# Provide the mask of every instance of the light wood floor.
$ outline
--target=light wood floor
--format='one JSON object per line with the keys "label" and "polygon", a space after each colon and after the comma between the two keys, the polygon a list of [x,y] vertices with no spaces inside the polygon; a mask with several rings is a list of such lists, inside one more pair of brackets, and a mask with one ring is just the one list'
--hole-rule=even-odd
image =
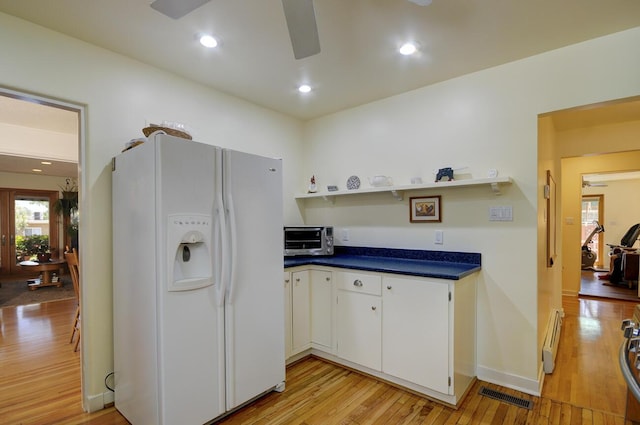
{"label": "light wood floor", "polygon": [[[458,411],[314,358],[308,359],[289,367],[287,371],[287,388],[283,394],[272,393],[219,423],[226,425],[245,424],[353,424],[440,424],[444,425],[481,424],[609,424],[624,425],[624,404],[626,389],[617,365],[617,351],[622,339],[619,329],[621,319],[631,316],[636,303],[568,298],[564,300],[565,316],[556,371],[546,377],[542,397],[535,397],[483,382],[477,382]],[[73,300],[0,309],[0,424],[127,424],[126,420],[112,407],[90,415],[81,411],[79,357],[68,343],[70,325],[75,308]],[[477,395],[481,385],[534,401],[534,409],[528,410]]]}
{"label": "light wood floor", "polygon": [[596,272],[588,270],[581,270],[581,286],[579,292],[580,296],[586,296],[593,297],[614,299],[632,301],[640,303],[640,299],[638,296],[638,292],[637,285],[634,283],[630,289],[628,283],[612,284],[607,280],[599,279],[598,276],[607,274],[607,272]]}

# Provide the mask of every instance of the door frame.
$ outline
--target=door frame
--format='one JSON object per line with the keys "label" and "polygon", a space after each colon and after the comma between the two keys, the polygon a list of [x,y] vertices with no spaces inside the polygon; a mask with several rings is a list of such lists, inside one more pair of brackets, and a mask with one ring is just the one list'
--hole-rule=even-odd
{"label": "door frame", "polygon": [[[84,164],[88,164],[86,145],[86,111],[87,105],[63,100],[27,92],[14,90],[0,85],[0,95],[33,102],[70,111],[77,113],[78,119],[78,166],[77,175],[79,202],[78,207],[78,215],[82,218],[82,212],[87,209],[88,197],[84,189],[89,186],[86,180],[88,174],[83,172]],[[81,403],[84,411],[93,411],[104,406],[100,403],[93,403],[89,400],[87,389],[88,385],[85,370],[85,359],[86,345],[90,337],[86,338],[90,333],[90,326],[85,326],[83,330],[84,336],[81,340],[80,359]],[[91,236],[90,226],[86,226],[88,215],[84,219],[79,221],[79,245],[87,247],[87,242]],[[81,267],[80,272],[80,281],[86,281],[85,276],[90,274],[90,267]],[[81,292],[81,303],[87,305],[86,300],[91,289]]]}

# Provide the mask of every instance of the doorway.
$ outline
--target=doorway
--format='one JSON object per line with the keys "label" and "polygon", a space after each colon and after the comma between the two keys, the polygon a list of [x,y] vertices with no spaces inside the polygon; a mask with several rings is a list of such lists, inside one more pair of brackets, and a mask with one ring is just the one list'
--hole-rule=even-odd
{"label": "doorway", "polygon": [[[15,271],[17,256],[14,235],[13,248],[9,248],[10,240],[20,226],[15,220],[16,200],[48,203],[49,233],[50,245],[58,249],[57,256],[62,256],[62,251],[68,240],[65,229],[65,211],[59,214],[54,205],[65,192],[65,182],[73,181],[77,200],[82,198],[84,185],[80,171],[84,156],[84,130],[85,110],[83,106],[0,87],[0,127],[12,129],[1,133],[12,137],[0,137],[0,176],[3,187],[0,191],[0,243],[2,247],[2,269]],[[80,347],[81,397],[83,406],[86,410],[86,389],[83,362],[84,350]],[[75,203],[80,207],[71,218],[79,231],[81,226],[80,215],[81,204]],[[82,346],[88,333],[83,331]],[[25,233],[38,233],[37,229]]]}
{"label": "doorway", "polygon": [[[582,198],[581,229],[581,244],[583,251],[587,251],[585,247],[596,256],[595,260],[592,264],[586,264],[591,267],[585,267],[585,261],[583,260],[583,269],[592,267],[596,271],[602,271],[604,266],[603,255],[603,232],[599,230],[604,222],[604,195],[584,195]],[[586,261],[586,263],[591,263],[590,261]]]}
{"label": "doorway", "polygon": [[640,173],[634,169],[629,171],[603,172],[583,174],[582,181],[582,242],[588,238],[596,220],[604,226],[604,231],[598,234],[590,245],[592,250],[597,253],[598,258],[592,269],[586,269],[583,262],[580,279],[580,295],[637,301],[638,297],[637,280],[611,282],[610,277],[612,267],[611,246],[619,245],[624,235],[630,227],[639,221],[637,214],[640,202],[634,194],[640,190]]}

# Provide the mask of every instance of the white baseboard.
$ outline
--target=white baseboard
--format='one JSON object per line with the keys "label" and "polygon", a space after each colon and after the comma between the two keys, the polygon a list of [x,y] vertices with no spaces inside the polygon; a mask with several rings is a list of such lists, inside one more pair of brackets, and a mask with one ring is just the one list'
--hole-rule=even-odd
{"label": "white baseboard", "polygon": [[498,371],[488,368],[479,365],[476,370],[478,379],[484,381],[503,386],[535,396],[540,396],[542,385],[539,379],[532,379],[519,376]]}
{"label": "white baseboard", "polygon": [[106,406],[114,403],[115,401],[115,393],[111,391],[108,391],[103,394],[104,398],[104,406]]}
{"label": "white baseboard", "polygon": [[109,391],[99,394],[91,395],[86,399],[84,405],[85,409],[88,413],[92,413],[105,408],[105,406],[114,403],[115,399],[114,392]]}

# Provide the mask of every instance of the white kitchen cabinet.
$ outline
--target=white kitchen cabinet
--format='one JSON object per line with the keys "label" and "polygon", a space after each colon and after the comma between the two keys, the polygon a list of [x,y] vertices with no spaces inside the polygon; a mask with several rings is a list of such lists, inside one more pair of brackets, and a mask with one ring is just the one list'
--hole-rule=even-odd
{"label": "white kitchen cabinet", "polygon": [[312,347],[324,350],[330,352],[334,352],[333,333],[334,314],[333,309],[335,299],[333,285],[332,274],[330,271],[318,270],[311,270],[311,337]]}
{"label": "white kitchen cabinet", "polygon": [[438,392],[452,396],[456,400],[463,395],[475,375],[475,310],[476,288],[475,278],[470,276],[457,281],[438,279],[397,276],[384,276],[383,281],[383,295],[384,315],[382,323],[383,342],[382,346],[383,360],[382,371],[386,374],[400,378]]}
{"label": "white kitchen cabinet", "polygon": [[303,271],[296,271],[291,273],[292,295],[291,303],[292,313],[292,344],[291,354],[294,355],[311,347],[311,317],[310,313],[311,305],[310,274],[308,269]]}
{"label": "white kitchen cabinet", "polygon": [[383,277],[383,293],[384,315],[382,324],[384,341],[382,346],[383,360],[382,370],[386,373],[444,393],[449,393],[449,378],[451,374],[449,367],[449,284],[445,281],[438,282],[394,277]]}
{"label": "white kitchen cabinet", "polygon": [[377,371],[381,371],[382,361],[381,343],[382,339],[382,301],[380,296],[381,290],[381,279],[379,275],[365,273],[339,272],[336,275],[337,283],[337,357]]}
{"label": "white kitchen cabinet", "polygon": [[452,405],[458,405],[472,384],[476,374],[476,273],[457,280],[452,280],[324,267],[316,268],[296,267],[290,276],[291,342],[291,348],[287,358],[308,352],[396,384]]}

